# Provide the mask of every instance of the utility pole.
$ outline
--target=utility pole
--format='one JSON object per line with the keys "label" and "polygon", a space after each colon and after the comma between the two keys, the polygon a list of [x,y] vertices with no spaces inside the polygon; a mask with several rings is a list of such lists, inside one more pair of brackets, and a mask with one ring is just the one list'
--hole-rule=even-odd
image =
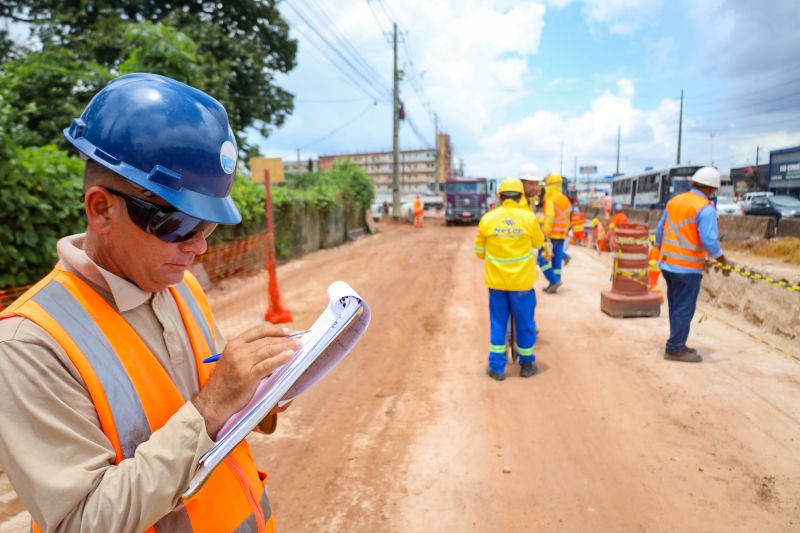
{"label": "utility pole", "polygon": [[301,159],[301,149],[299,148],[297,148],[297,162],[300,163]]}
{"label": "utility pole", "polygon": [[576,183],[577,183],[577,156],[575,156],[574,159],[574,171],[573,176]]}
{"label": "utility pole", "polygon": [[397,58],[397,24],[393,22],[393,178],[392,182],[393,186],[393,207],[392,214],[395,219],[400,219],[400,195],[399,140],[399,78]]}
{"label": "utility pole", "polygon": [[434,190],[435,194],[439,194],[439,184],[441,169],[441,160],[443,155],[440,148],[438,141],[439,128],[438,127],[438,114],[434,112],[435,137],[434,144],[436,151],[436,164],[435,185]]}
{"label": "utility pole", "polygon": [[617,145],[616,166],[616,170],[615,175],[619,175],[620,171],[619,165],[620,161],[620,147],[621,129],[621,125],[618,125],[618,134]]}
{"label": "utility pole", "polygon": [[755,163],[756,169],[757,169],[759,162],[759,156],[760,146],[757,146]]}
{"label": "utility pole", "polygon": [[715,134],[714,132],[710,132],[709,134],[710,138],[710,159],[711,163],[710,163],[713,168],[714,164],[714,138]]}
{"label": "utility pole", "polygon": [[681,160],[681,151],[682,129],[683,102],[683,90],[681,90],[680,104],[679,125],[678,135],[677,150],[677,159],[676,164],[680,166]]}

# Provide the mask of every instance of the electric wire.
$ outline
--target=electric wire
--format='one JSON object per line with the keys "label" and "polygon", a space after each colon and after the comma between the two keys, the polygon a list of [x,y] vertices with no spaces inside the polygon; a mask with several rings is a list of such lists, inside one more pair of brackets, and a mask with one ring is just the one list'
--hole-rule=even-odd
{"label": "electric wire", "polygon": [[307,144],[299,149],[303,150],[321,142],[327,139],[358,120],[377,104],[377,102],[375,102],[366,107],[353,117],[346,122],[327,133],[323,136],[312,142]]}

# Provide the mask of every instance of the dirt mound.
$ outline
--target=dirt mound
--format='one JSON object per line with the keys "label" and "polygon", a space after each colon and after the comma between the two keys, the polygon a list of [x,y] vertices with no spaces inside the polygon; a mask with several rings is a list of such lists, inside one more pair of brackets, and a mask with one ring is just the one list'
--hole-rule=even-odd
{"label": "dirt mound", "polygon": [[756,240],[736,243],[732,241],[726,242],[724,247],[748,252],[756,255],[778,259],[796,265],[800,265],[800,238],[794,237],[780,237],[769,240]]}

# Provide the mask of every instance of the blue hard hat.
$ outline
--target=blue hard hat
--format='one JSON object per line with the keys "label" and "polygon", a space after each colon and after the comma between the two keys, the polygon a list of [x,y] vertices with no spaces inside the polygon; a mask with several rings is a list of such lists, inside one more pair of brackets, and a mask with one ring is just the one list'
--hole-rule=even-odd
{"label": "blue hard hat", "polygon": [[118,77],[95,95],[81,115],[63,132],[68,141],[89,158],[124,178],[153,193],[181,211],[196,218],[221,224],[238,224],[241,216],[230,195],[236,171],[237,157],[236,142],[224,107],[216,100],[200,90],[161,75],[138,73]]}

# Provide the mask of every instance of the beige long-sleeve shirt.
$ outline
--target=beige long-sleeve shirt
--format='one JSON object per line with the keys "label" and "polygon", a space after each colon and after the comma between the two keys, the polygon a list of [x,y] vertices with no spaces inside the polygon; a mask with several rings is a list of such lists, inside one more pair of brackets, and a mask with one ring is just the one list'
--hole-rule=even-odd
{"label": "beige long-sleeve shirt", "polygon": [[[189,400],[198,392],[195,358],[176,304],[169,291],[149,293],[96,265],[82,249],[84,234],[61,239],[57,245],[61,266],[85,279],[115,307],[144,341],[175,383],[186,402],[162,427],[136,449],[135,455],[114,466],[115,451],[100,427],[95,409],[80,374],[62,348],[41,328],[27,319],[15,317],[0,321],[0,460],[21,500],[44,531],[139,532],[150,526],[173,509],[196,468],[199,458],[214,444],[207,434],[203,418]],[[226,343],[217,329],[218,349]]]}

